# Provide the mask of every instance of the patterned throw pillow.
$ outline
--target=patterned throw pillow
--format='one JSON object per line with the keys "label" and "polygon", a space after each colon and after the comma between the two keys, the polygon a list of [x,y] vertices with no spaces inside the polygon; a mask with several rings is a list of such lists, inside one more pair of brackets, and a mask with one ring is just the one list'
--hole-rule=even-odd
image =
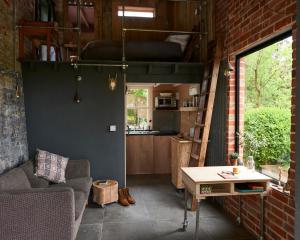
{"label": "patterned throw pillow", "polygon": [[66,181],[65,178],[65,172],[67,164],[69,159],[62,156],[38,149],[37,148],[36,163],[36,176],[44,178],[52,182],[57,183],[62,183]]}

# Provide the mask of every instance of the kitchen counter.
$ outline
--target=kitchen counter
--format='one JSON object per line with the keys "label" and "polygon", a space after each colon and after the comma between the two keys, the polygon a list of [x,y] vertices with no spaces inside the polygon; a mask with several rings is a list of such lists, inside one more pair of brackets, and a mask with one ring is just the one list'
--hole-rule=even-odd
{"label": "kitchen counter", "polygon": [[192,139],[182,138],[184,137],[173,136],[172,138],[180,143],[192,143]]}
{"label": "kitchen counter", "polygon": [[130,132],[126,131],[126,135],[129,136],[142,135],[146,135],[163,136],[175,136],[179,133],[176,131],[163,131],[147,130],[131,130]]}

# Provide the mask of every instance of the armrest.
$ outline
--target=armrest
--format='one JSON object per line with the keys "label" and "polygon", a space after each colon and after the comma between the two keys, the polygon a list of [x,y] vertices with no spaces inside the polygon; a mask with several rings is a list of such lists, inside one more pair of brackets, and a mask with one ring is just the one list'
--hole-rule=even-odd
{"label": "armrest", "polygon": [[18,191],[8,191],[0,193],[0,239],[33,239],[72,240],[75,238],[74,233],[75,211],[74,191],[70,188],[49,189],[38,188],[40,189],[34,189]]}
{"label": "armrest", "polygon": [[90,162],[87,160],[69,160],[66,169],[66,179],[76,178],[85,177],[90,177]]}

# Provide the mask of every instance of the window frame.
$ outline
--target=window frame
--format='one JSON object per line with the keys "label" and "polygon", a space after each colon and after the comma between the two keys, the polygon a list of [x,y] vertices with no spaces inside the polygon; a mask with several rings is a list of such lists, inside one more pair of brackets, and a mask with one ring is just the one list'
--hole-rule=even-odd
{"label": "window frame", "polygon": [[[240,138],[238,134],[236,133],[239,131],[240,127],[240,120],[239,122],[240,114],[240,63],[241,59],[253,53],[263,49],[269,46],[281,41],[285,39],[293,36],[292,33],[292,29],[290,29],[286,31],[263,42],[255,46],[236,55],[235,62],[235,143],[234,141],[235,147],[235,152],[239,153],[239,146]],[[274,178],[273,178],[272,182],[278,186],[279,182],[278,180]]]}
{"label": "window frame", "polygon": [[[152,19],[156,18],[156,8],[152,7],[147,7],[131,6],[127,5],[129,6],[124,6],[124,17],[129,18],[137,18],[148,19]],[[144,16],[126,16],[126,11],[129,12],[146,13],[152,13],[153,15],[152,17]],[[118,6],[117,11],[117,15],[118,17],[122,17],[123,15],[122,10],[123,12],[123,6]],[[121,11],[121,15],[120,13]]]}
{"label": "window frame", "polygon": [[[148,126],[149,124],[152,130],[153,126],[153,91],[153,87],[149,86],[141,85],[127,85],[127,90],[136,89],[147,89],[148,91],[148,104],[147,102],[148,107],[138,107],[128,108],[127,105],[127,94],[126,97],[126,125],[128,124],[127,121],[128,114],[127,111],[129,109],[147,109],[148,115],[149,117],[148,122]],[[150,124],[149,121],[149,120],[151,120]]]}

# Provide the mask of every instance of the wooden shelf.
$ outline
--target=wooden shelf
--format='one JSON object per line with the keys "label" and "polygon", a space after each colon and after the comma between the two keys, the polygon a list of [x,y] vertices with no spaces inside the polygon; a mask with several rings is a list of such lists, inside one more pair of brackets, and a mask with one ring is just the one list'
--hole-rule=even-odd
{"label": "wooden shelf", "polygon": [[196,107],[181,107],[180,106],[179,111],[184,112],[197,112],[198,110],[198,108]]}

